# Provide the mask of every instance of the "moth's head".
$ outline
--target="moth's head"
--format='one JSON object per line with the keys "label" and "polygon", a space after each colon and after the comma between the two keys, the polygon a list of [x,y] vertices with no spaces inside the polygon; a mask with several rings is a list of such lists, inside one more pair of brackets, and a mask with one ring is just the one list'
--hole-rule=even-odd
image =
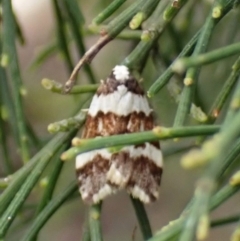
{"label": "moth's head", "polygon": [[116,80],[117,81],[121,83],[125,83],[127,79],[128,80],[130,77],[130,73],[128,67],[127,67],[123,65],[118,65],[114,67],[112,71],[112,74],[113,76]]}

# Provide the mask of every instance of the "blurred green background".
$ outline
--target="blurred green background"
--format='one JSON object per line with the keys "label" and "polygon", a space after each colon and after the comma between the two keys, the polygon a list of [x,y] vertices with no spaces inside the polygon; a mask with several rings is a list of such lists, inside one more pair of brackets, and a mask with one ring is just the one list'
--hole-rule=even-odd
{"label": "blurred green background", "polygon": [[[51,57],[42,65],[36,68],[30,68],[31,63],[42,48],[52,42],[56,32],[54,17],[51,2],[47,0],[38,1],[20,0],[13,0],[13,6],[26,39],[26,44],[18,47],[20,61],[23,78],[27,93],[24,101],[26,114],[37,134],[47,140],[50,136],[47,131],[48,124],[71,116],[77,105],[80,97],[54,94],[45,90],[41,86],[41,79],[48,78],[64,83],[67,79],[69,74],[60,55]],[[178,217],[192,195],[195,187],[195,182],[201,173],[201,170],[189,171],[182,169],[179,163],[180,154],[166,157],[160,197],[156,203],[146,206],[154,232],[159,229],[170,221]],[[103,205],[102,224],[104,240],[137,240],[141,239],[140,229],[136,229],[137,221],[130,201],[125,191],[111,197],[107,198]],[[53,240],[64,241],[68,240],[77,241],[81,239],[82,230],[86,209],[79,196],[63,205],[59,211],[55,214],[40,232],[39,241],[49,241]],[[206,66],[201,73],[198,91],[198,97],[205,111],[209,108],[229,73],[232,64],[235,58],[226,60]],[[98,80],[105,78],[113,67],[124,59],[132,48],[132,43],[122,40],[114,40],[104,47],[91,63],[93,69]],[[206,0],[205,8],[200,4],[196,4],[193,12],[195,16],[189,25],[185,35],[180,39],[169,39],[168,33],[164,33],[159,44],[162,53],[173,59],[175,56],[170,53],[174,41],[181,41],[183,46],[202,24],[210,8]],[[158,95],[151,100],[151,104],[156,112],[158,123],[164,126],[172,126],[177,104],[169,93],[168,88],[164,88]],[[228,24],[233,16],[233,13],[218,25],[211,41],[210,50],[224,45],[232,38],[239,40],[239,34]],[[32,216],[31,207],[29,211],[21,213],[9,232],[5,241],[15,241],[19,239],[29,225],[28,217]],[[78,2],[81,5],[86,22],[86,26],[90,24],[92,19],[111,1],[82,1]],[[210,216],[214,218],[226,215],[234,214],[233,207],[239,206],[240,196],[239,193],[215,211]],[[235,227],[234,224],[211,230],[208,241],[228,240]],[[56,193],[60,192],[70,180],[75,179],[74,161],[65,164]],[[149,61],[143,73],[143,85],[147,89],[160,73],[156,70],[151,61]],[[28,199],[29,205],[38,200],[42,192],[42,187],[37,187]],[[170,141],[161,142],[164,153],[174,145],[184,145],[188,143],[182,140],[177,143]],[[88,48],[97,40],[99,36],[89,35],[86,39],[86,44]],[[79,83],[86,83],[86,77],[84,71],[80,71]],[[75,46],[70,46],[76,64],[79,58],[75,52]],[[176,27],[186,24],[179,14]],[[20,160],[16,159],[16,168]]]}

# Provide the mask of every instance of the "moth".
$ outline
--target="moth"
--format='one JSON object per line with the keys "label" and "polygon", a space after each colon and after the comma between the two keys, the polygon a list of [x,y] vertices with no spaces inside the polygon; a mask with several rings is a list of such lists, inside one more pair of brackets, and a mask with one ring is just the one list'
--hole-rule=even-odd
{"label": "moth", "polygon": [[[159,142],[147,142],[140,145],[135,145],[125,146],[116,153],[114,153],[107,149],[96,150],[81,154],[76,157],[76,170],[79,186],[79,190],[83,201],[90,204],[94,204],[99,202],[109,195],[114,193],[121,189],[126,189],[134,198],[138,198],[142,203],[148,203],[157,199],[159,195],[159,189],[162,173],[163,159],[160,147]],[[93,98],[88,111],[85,127],[82,134],[82,138],[92,138],[145,131],[154,129],[153,111],[150,107],[143,90],[136,79],[132,76],[128,68],[122,64],[115,66],[106,80],[102,81]]]}

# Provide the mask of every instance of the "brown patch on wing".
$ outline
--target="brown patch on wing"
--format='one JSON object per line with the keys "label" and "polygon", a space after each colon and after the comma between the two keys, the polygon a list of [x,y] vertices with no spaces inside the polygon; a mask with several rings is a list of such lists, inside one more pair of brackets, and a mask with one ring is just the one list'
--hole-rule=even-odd
{"label": "brown patch on wing", "polygon": [[[110,184],[116,185],[120,188],[126,188],[133,195],[133,190],[136,185],[145,195],[149,197],[149,202],[155,201],[158,197],[158,192],[161,180],[162,168],[157,166],[154,161],[143,155],[138,156],[130,158],[129,152],[126,150],[118,153],[113,154],[111,159],[109,172],[107,174],[107,179]],[[148,202],[143,199],[141,195],[137,196],[135,192],[133,197],[139,198],[143,202]],[[146,148],[146,144],[141,145],[142,149]],[[138,146],[135,146],[136,149]]]}
{"label": "brown patch on wing", "polygon": [[[105,159],[100,155],[96,155],[93,160],[92,160],[84,166],[83,167],[76,170],[77,175],[79,184],[79,190],[82,196],[83,201],[90,203],[90,204],[94,202],[93,199],[93,195],[98,194],[100,189],[102,188],[107,184],[106,175],[109,169],[110,165],[110,160],[106,159]],[[116,188],[112,187],[113,191]]]}
{"label": "brown patch on wing", "polygon": [[160,147],[160,145],[159,141],[154,141],[156,142],[151,142],[149,143],[158,149],[162,149]]}
{"label": "brown patch on wing", "polygon": [[133,160],[131,159],[130,158],[129,152],[125,151],[121,151],[123,152],[116,153],[112,155],[111,160],[111,164],[109,170],[109,171],[107,174],[107,178],[108,182],[114,185],[116,185],[120,188],[124,188],[128,182],[132,173],[133,165]]}
{"label": "brown patch on wing", "polygon": [[[135,186],[139,187],[145,194],[149,197],[150,201],[155,201],[158,197],[158,192],[161,181],[162,172],[162,168],[158,167],[153,161],[144,156],[141,156],[135,159],[134,158],[131,176],[129,181],[127,185],[127,190],[131,193]],[[142,201],[144,202],[145,201],[140,199],[142,198],[139,196],[134,195],[134,197],[138,198]]]}
{"label": "brown patch on wing", "polygon": [[84,130],[82,136],[82,138],[93,138],[97,136],[107,136],[126,133],[131,133],[143,131],[148,130],[152,130],[154,126],[153,121],[153,117],[151,113],[148,117],[142,112],[138,113],[134,112],[126,116],[119,116],[113,113],[109,113],[105,114],[102,112],[98,112],[98,113],[95,117],[91,117],[89,114],[87,117]]}
{"label": "brown patch on wing", "polygon": [[[157,140],[156,142],[149,142],[149,144],[160,150],[161,148],[160,149],[160,144]],[[135,145],[135,149],[136,148],[140,147],[145,148],[146,144],[144,143],[140,144]]]}

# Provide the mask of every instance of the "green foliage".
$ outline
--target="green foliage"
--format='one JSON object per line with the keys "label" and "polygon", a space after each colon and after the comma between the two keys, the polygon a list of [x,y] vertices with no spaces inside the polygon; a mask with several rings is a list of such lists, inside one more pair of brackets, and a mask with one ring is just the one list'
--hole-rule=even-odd
{"label": "green foliage", "polygon": [[[178,240],[182,241],[201,240],[205,239],[212,228],[239,221],[240,214],[217,220],[210,220],[210,212],[229,200],[240,189],[239,172],[234,176],[228,184],[222,185],[227,182],[230,176],[238,170],[237,164],[240,151],[240,44],[232,41],[238,33],[239,13],[239,1],[233,0],[200,1],[188,0],[163,1],[157,0],[135,0],[127,5],[124,0],[114,0],[93,19],[91,25],[87,28],[85,21],[84,7],[81,8],[77,0],[51,0],[55,19],[55,34],[51,43],[44,48],[33,61],[31,66],[36,68],[42,65],[51,57],[59,53],[63,56],[63,61],[70,76],[65,86],[55,81],[44,78],[42,84],[45,89],[58,94],[66,92],[70,95],[88,95],[87,99],[99,87],[92,66],[89,64],[101,49],[116,39],[123,39],[132,45],[124,59],[118,59],[119,63],[126,65],[136,74],[148,75],[149,81],[146,93],[150,99],[158,98],[163,93],[170,93],[178,103],[172,126],[168,128],[158,126],[151,131],[84,140],[74,138],[73,143],[74,147],[69,148],[73,138],[84,123],[85,117],[83,106],[87,106],[86,99],[81,99],[75,115],[61,121],[50,124],[48,128],[49,132],[58,133],[47,142],[35,133],[26,116],[23,101],[25,93],[16,42],[25,43],[22,31],[12,7],[11,0],[1,0],[3,22],[0,37],[0,138],[1,156],[0,163],[2,167],[0,183],[0,239],[6,241],[12,224],[24,221],[24,216],[17,217],[19,213],[24,213],[28,199],[36,189],[44,189],[42,196],[34,205],[34,214],[30,216],[31,224],[22,237],[21,241],[37,241],[39,233],[54,213],[58,212],[60,207],[77,195],[77,181],[68,182],[67,187],[59,194],[54,194],[64,164],[61,160],[73,159],[77,154],[100,148],[108,148],[115,150],[129,144],[140,144],[144,142],[171,139],[176,140],[182,138],[189,140],[190,146],[183,146],[178,142],[165,152],[167,157],[179,152],[184,152],[181,162],[183,168],[190,169],[202,167],[193,196],[179,218],[162,228],[158,227],[159,231],[153,235],[147,214],[142,203],[131,198],[142,235],[144,240],[159,241]],[[101,204],[90,207],[85,223],[82,239],[96,241],[104,240],[104,234],[101,230]],[[215,75],[214,65],[208,73],[208,82],[202,82],[206,64],[215,63],[221,67],[225,66],[230,56],[235,58],[231,70],[224,67],[226,73],[222,79]],[[207,90],[211,85],[211,81],[216,78],[221,80],[217,95],[208,107],[204,102],[208,95],[201,95],[200,88]],[[82,67],[88,80],[87,84],[73,86]],[[87,50],[85,44],[88,35],[94,35],[100,38]],[[220,49],[217,39],[222,37],[227,29],[230,36]],[[74,56],[70,50],[73,43],[80,60],[74,69]],[[19,167],[16,171],[12,153],[13,149],[18,151]],[[200,24],[193,23],[203,12],[197,10],[202,9],[207,17]],[[232,236],[232,241],[238,240],[240,227],[237,227]],[[40,188],[37,184],[46,172],[47,178]],[[9,145],[10,136],[14,143]],[[166,47],[170,42],[172,47]],[[156,107],[157,115],[160,109]],[[150,72],[155,71],[155,76]]]}

